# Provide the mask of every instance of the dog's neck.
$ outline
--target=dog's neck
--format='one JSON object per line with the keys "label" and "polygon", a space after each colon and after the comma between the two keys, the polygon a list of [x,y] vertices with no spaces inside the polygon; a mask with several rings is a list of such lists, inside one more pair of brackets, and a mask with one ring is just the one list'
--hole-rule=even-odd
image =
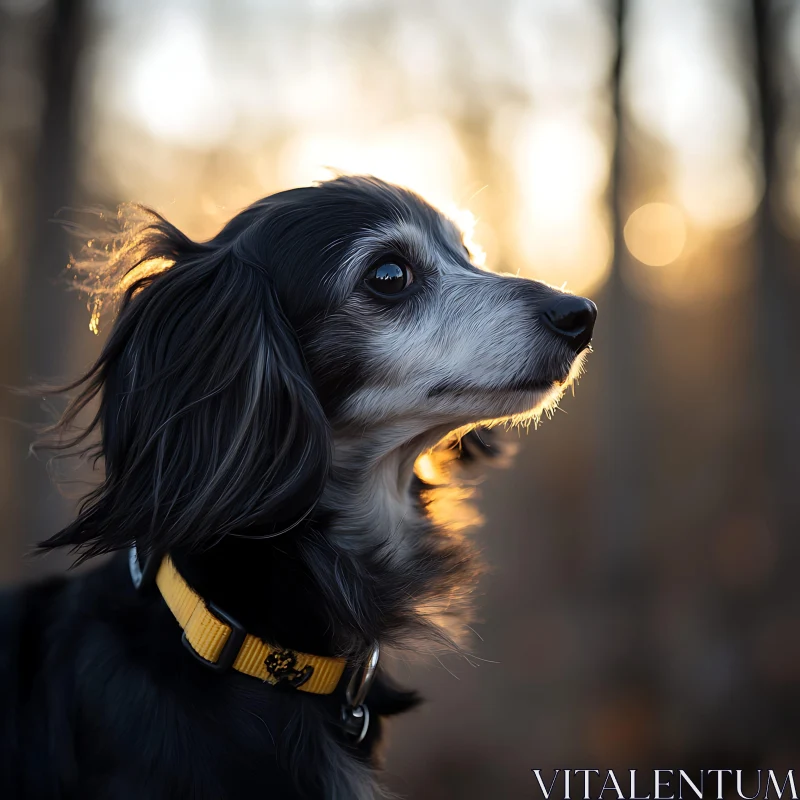
{"label": "dog's neck", "polygon": [[425,487],[414,476],[415,459],[442,436],[440,431],[403,438],[399,434],[338,438],[329,480],[315,512],[294,528],[275,538],[255,539],[261,532],[252,528],[238,536],[228,536],[206,552],[177,552],[176,565],[201,595],[217,604],[255,635],[280,645],[325,656],[366,649],[374,639],[401,643],[406,633],[438,632],[431,622],[439,604],[458,614],[472,575],[467,552],[450,542],[442,547],[438,530],[427,520],[420,494]]}
{"label": "dog's neck", "polygon": [[330,477],[320,502],[320,508],[332,515],[331,535],[340,548],[357,556],[365,554],[379,555],[396,564],[404,562],[413,552],[413,533],[420,513],[418,499],[412,490],[415,462],[423,451],[434,444],[440,434],[415,434],[389,429],[355,436],[343,435],[335,437],[333,459]]}

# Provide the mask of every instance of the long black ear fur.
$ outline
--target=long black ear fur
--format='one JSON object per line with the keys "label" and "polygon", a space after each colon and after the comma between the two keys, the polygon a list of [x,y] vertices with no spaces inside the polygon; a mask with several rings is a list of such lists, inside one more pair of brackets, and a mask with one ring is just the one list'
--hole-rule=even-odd
{"label": "long black ear fur", "polygon": [[[87,443],[96,427],[102,433],[99,447],[86,446],[82,452],[103,456],[105,480],[84,499],[76,519],[40,547],[74,546],[84,558],[136,544],[144,551],[180,546],[207,547],[229,532],[257,524],[279,531],[307,514],[321,492],[331,459],[328,424],[312,387],[296,338],[278,303],[269,275],[247,243],[253,236],[222,235],[208,243],[194,243],[158,215],[147,211],[147,219],[109,259],[125,287],[112,331],[98,360],[70,389],[81,390],[51,433],[58,435],[41,446],[68,450]],[[79,413],[99,396],[99,410],[91,423],[69,439]]]}

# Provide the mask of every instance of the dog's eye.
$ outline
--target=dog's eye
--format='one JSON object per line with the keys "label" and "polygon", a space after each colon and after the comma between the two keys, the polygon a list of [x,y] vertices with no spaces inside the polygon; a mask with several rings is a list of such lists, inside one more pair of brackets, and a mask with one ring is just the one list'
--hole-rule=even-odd
{"label": "dog's eye", "polygon": [[367,271],[364,280],[367,286],[373,291],[378,294],[387,296],[396,295],[403,291],[407,286],[413,282],[413,274],[409,266],[388,262],[373,267]]}

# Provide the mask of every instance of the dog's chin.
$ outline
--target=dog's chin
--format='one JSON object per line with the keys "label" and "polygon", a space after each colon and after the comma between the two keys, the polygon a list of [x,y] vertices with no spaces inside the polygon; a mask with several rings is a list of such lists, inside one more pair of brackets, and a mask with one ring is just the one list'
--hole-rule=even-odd
{"label": "dog's chin", "polygon": [[566,390],[581,374],[585,355],[581,352],[562,372],[552,375],[513,380],[504,386],[487,388],[479,386],[471,387],[469,392],[475,399],[476,421],[486,424],[504,422],[523,423],[537,419],[543,414],[555,408]]}
{"label": "dog's chin", "polygon": [[560,380],[549,381],[537,380],[535,381],[515,382],[503,387],[461,386],[449,411],[452,415],[448,422],[448,427],[458,427],[476,424],[488,426],[510,422],[516,424],[535,419],[557,404],[563,393],[566,383]]}
{"label": "dog's chin", "polygon": [[491,390],[491,402],[486,404],[485,410],[481,409],[482,422],[503,422],[507,421],[521,422],[527,419],[535,419],[556,405],[563,394],[566,385],[565,381],[555,381],[547,382],[537,381],[522,385],[513,385],[507,388]]}

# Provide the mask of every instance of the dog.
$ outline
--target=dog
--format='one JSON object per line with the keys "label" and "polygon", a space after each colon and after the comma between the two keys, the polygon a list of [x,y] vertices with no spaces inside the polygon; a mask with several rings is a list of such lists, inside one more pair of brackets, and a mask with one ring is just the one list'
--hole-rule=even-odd
{"label": "dog", "polygon": [[273,194],[235,215],[212,240],[196,243],[155,212],[136,208],[112,243],[95,239],[72,266],[92,285],[97,304],[115,300],[116,318],[99,358],[67,391],[75,395],[43,446],[103,461],[103,479],[81,503],[75,520],[39,546],[44,550],[70,546],[82,560],[113,553],[94,570],[6,592],[0,604],[0,720],[0,795],[4,798],[304,798],[364,799],[383,796],[377,776],[382,719],[412,707],[419,697],[395,685],[379,661],[381,649],[425,642],[458,648],[479,563],[466,540],[430,512],[440,483],[419,466],[421,457],[455,482],[460,464],[497,449],[489,430],[498,421],[525,423],[554,405],[581,368],[597,315],[593,302],[532,281],[475,267],[458,227],[414,193],[371,177],[340,176],[323,183]]}

